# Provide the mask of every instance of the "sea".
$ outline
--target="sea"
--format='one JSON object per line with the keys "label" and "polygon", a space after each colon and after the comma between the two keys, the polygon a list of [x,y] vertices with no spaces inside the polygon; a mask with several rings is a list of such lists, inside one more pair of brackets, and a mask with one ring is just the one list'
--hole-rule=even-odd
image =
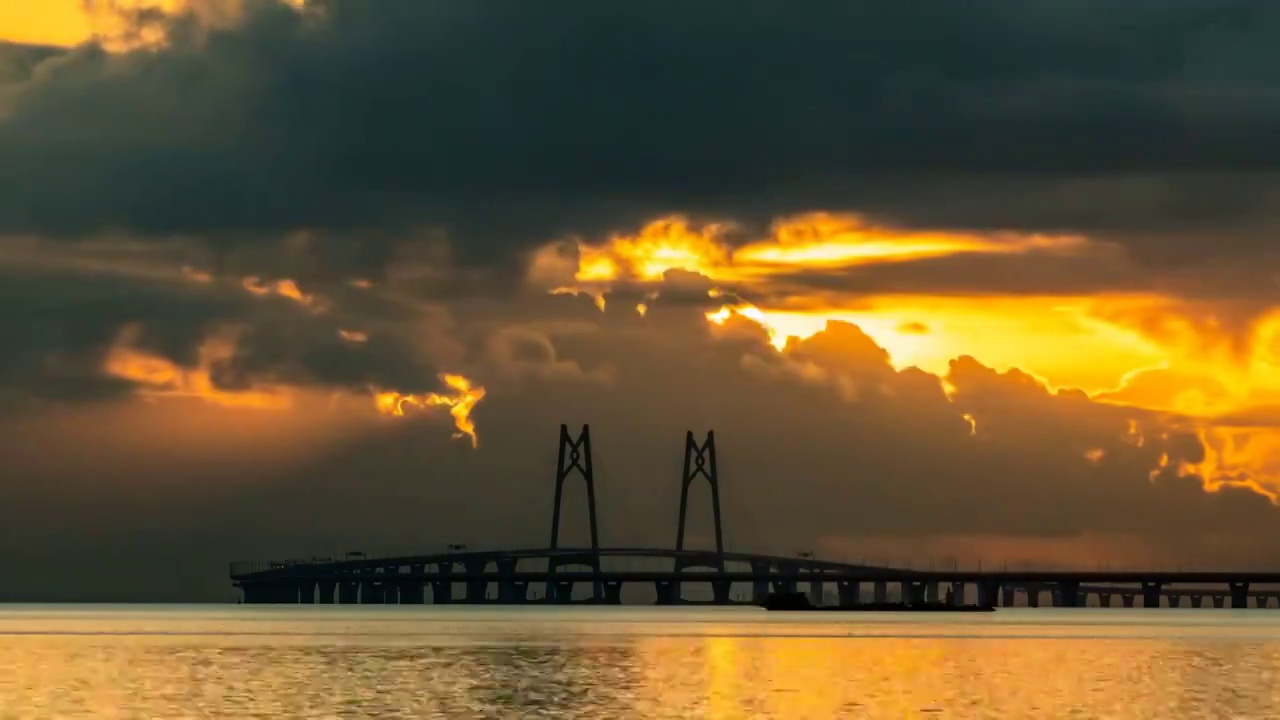
{"label": "sea", "polygon": [[847,718],[1086,719],[1280,718],[1280,610],[1003,609],[991,614],[779,613],[752,608],[174,605],[0,605],[0,720],[73,719],[483,718],[682,719],[686,718],[819,719]]}

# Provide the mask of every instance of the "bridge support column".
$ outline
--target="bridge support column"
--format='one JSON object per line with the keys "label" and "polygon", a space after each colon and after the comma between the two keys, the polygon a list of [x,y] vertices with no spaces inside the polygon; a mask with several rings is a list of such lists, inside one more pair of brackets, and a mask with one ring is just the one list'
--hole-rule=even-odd
{"label": "bridge support column", "polygon": [[711,581],[713,596],[713,602],[717,605],[726,605],[730,604],[730,595],[732,582],[727,581]]}
{"label": "bridge support column", "polygon": [[501,602],[505,604],[526,604],[528,601],[528,582],[524,581],[506,580],[502,580],[499,584],[499,597]]}
{"label": "bridge support column", "polygon": [[1169,608],[1179,608],[1181,604],[1182,596],[1178,593],[1171,593],[1166,596]]}
{"label": "bridge support column", "polygon": [[1099,605],[1100,607],[1107,608],[1111,607],[1112,599],[1112,594],[1105,592],[1098,593]]}
{"label": "bridge support column", "polygon": [[664,606],[675,604],[675,592],[676,584],[670,581],[663,581],[659,580],[654,582],[656,594],[655,604]]}
{"label": "bridge support column", "polygon": [[846,607],[860,604],[860,583],[855,580],[842,580],[837,582],[837,591],[840,605]]}
{"label": "bridge support column", "polygon": [[999,605],[999,584],[992,581],[981,581],[977,584],[978,600],[978,605],[992,607]]}
{"label": "bridge support column", "polygon": [[873,600],[877,603],[886,603],[888,600],[888,585],[887,581],[881,580],[876,580],[873,585]]}
{"label": "bridge support column", "polygon": [[400,604],[411,604],[420,605],[425,603],[425,585],[420,576],[414,579],[405,579],[401,580],[397,588]]}
{"label": "bridge support column", "polygon": [[1230,582],[1229,586],[1231,598],[1231,607],[1235,609],[1243,609],[1248,607],[1248,602],[1249,582]]}
{"label": "bridge support column", "polygon": [[1199,609],[1203,607],[1204,596],[1200,594],[1191,594],[1190,599],[1191,607]]}
{"label": "bridge support column", "polygon": [[1226,603],[1226,596],[1220,594],[1216,594],[1211,597],[1214,609],[1221,609],[1225,607]]}
{"label": "bridge support column", "polygon": [[1057,593],[1058,603],[1060,607],[1074,608],[1082,606],[1079,586],[1079,582],[1071,581],[1065,581],[1058,584]]}
{"label": "bridge support column", "polygon": [[1121,595],[1123,607],[1128,608],[1133,608],[1135,601],[1135,593],[1122,593]]}
{"label": "bridge support column", "polygon": [[382,585],[371,580],[363,580],[360,586],[360,604],[382,604],[383,600]]}
{"label": "bridge support column", "polygon": [[752,582],[752,602],[758,605],[763,604],[766,600],[769,593],[770,583],[768,576],[772,566],[766,562],[751,562],[751,568],[753,577]]}
{"label": "bridge support column", "polygon": [[1255,607],[1262,609],[1267,608],[1269,604],[1269,596],[1259,595],[1255,597]]}
{"label": "bridge support column", "polygon": [[623,581],[603,581],[604,599],[604,603],[611,605],[621,605],[621,590],[623,585]]}
{"label": "bridge support column", "polygon": [[929,581],[925,583],[925,601],[931,603],[937,603],[941,601],[940,583],[936,581]]}
{"label": "bridge support column", "polygon": [[965,582],[955,581],[950,584],[950,591],[948,595],[948,601],[950,605],[959,606],[964,604]]}
{"label": "bridge support column", "polygon": [[1161,590],[1162,584],[1158,582],[1142,582],[1143,600],[1143,608],[1156,608],[1160,607]]}
{"label": "bridge support column", "polygon": [[772,580],[772,585],[775,592],[792,594],[796,592],[797,582],[794,578],[781,578]]}
{"label": "bridge support column", "polygon": [[500,578],[498,582],[498,592],[499,602],[505,604],[524,604],[528,602],[528,583],[523,581],[519,582],[511,579],[518,565],[518,560],[511,558],[505,558],[495,561]]}
{"label": "bridge support column", "polygon": [[345,605],[359,604],[359,593],[360,585],[357,581],[341,580],[338,584],[338,603]]}
{"label": "bridge support column", "polygon": [[453,603],[453,584],[450,579],[431,581],[432,595],[432,604],[440,605]]}
{"label": "bridge support column", "polygon": [[1015,586],[1006,584],[1002,586],[1001,592],[1002,596],[1001,606],[1006,607],[1014,607],[1016,604],[1016,592],[1017,588]]}
{"label": "bridge support column", "polygon": [[381,583],[381,600],[382,604],[399,604],[400,600],[399,595],[399,580],[395,578],[399,575],[399,568],[385,568],[383,574],[387,576]]}
{"label": "bridge support column", "polygon": [[[465,601],[469,604],[480,604],[487,601],[488,581],[483,579],[471,579],[466,582],[466,594]],[[464,570],[469,574],[480,574],[484,573],[488,564],[487,560],[469,560],[464,563]]]}
{"label": "bridge support column", "polygon": [[338,582],[334,580],[323,579],[318,581],[317,588],[318,602],[321,604],[334,604]]}
{"label": "bridge support column", "polygon": [[410,574],[412,579],[407,578],[400,581],[398,589],[400,604],[425,604],[425,585],[421,576],[424,570],[424,566],[420,564],[410,565]]}
{"label": "bridge support column", "polygon": [[553,602],[557,604],[571,604],[573,597],[574,581],[562,580],[557,580],[549,585],[549,595],[553,597]]}
{"label": "bridge support column", "polygon": [[919,604],[924,602],[926,597],[926,584],[922,582],[902,581],[901,586],[901,594],[902,602],[910,604]]}
{"label": "bridge support column", "polygon": [[317,585],[317,581],[313,580],[304,580],[299,582],[298,587],[298,593],[299,595],[298,602],[302,604],[315,604],[315,589]]}
{"label": "bridge support column", "polygon": [[822,579],[810,579],[808,593],[810,601],[813,605],[822,605],[824,602],[824,583]]}
{"label": "bridge support column", "polygon": [[1027,597],[1027,606],[1033,608],[1038,608],[1040,600],[1041,588],[1040,584],[1028,584],[1023,587]]}

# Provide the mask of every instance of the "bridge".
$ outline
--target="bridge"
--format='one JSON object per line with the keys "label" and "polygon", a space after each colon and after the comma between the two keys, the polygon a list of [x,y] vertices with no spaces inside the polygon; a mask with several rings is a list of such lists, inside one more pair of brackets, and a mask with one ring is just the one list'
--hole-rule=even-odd
{"label": "bridge", "polygon": [[[1280,606],[1280,590],[1258,588],[1263,585],[1280,586],[1280,572],[1148,571],[926,570],[860,565],[802,556],[785,556],[725,551],[714,431],[699,443],[691,430],[686,436],[675,549],[600,547],[589,427],[584,425],[576,437],[561,425],[549,547],[545,548],[473,551],[452,547],[449,552],[372,558],[351,552],[345,558],[231,563],[230,576],[244,603],[301,604],[488,604],[571,603],[622,604],[623,586],[651,585],[657,605],[686,604],[684,588],[692,583],[710,587],[710,604],[760,603],[772,591],[794,592],[803,586],[814,602],[822,602],[831,588],[841,604],[870,600],[943,601],[959,604],[974,600],[983,604],[1040,606],[1042,598],[1059,607],[1112,606],[1117,598],[1123,607],[1182,607],[1184,597],[1192,607],[1238,608]],[[565,484],[573,479],[585,483],[590,540],[589,547],[561,547],[560,530]],[[697,550],[685,548],[690,487],[701,480],[710,486],[715,549]],[[747,595],[732,593],[735,585],[750,588]]]}

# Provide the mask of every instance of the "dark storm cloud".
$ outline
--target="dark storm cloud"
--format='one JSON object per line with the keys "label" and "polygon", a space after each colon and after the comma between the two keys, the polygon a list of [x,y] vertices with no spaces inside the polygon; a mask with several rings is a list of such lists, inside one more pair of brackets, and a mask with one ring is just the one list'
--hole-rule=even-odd
{"label": "dark storm cloud", "polygon": [[301,228],[448,227],[463,257],[490,257],[564,231],[615,227],[671,209],[750,218],[815,207],[856,208],[931,224],[1134,230],[1167,225],[1171,209],[1183,224],[1264,217],[1280,161],[1280,103],[1275,94],[1280,6],[1255,0],[1177,0],[1160,4],[1003,0],[922,5],[896,2],[556,3],[327,0],[305,17],[269,0],[253,0],[243,26],[206,35],[178,27],[170,49],[114,57],[88,47],[69,52],[5,89],[8,111],[0,125],[0,231],[79,234],[115,227],[148,234],[191,232],[234,235]]}

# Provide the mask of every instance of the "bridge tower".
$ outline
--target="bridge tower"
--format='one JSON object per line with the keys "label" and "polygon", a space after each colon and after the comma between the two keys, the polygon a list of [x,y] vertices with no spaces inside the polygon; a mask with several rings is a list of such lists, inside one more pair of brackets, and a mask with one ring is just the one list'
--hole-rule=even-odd
{"label": "bridge tower", "polygon": [[714,431],[709,431],[701,446],[696,442],[692,431],[687,431],[685,451],[676,545],[676,551],[683,550],[687,519],[688,497],[691,484],[700,476],[706,479],[710,486],[715,537],[716,553],[721,556],[724,552],[723,541]]}
{"label": "bridge tower", "polygon": [[[581,431],[576,438],[571,436],[567,425],[561,424],[560,432],[557,469],[550,543],[549,548],[555,551],[559,546],[560,524],[564,484],[575,472],[585,481],[586,488],[591,546],[590,555],[570,557],[551,557],[548,562],[548,571],[553,574],[559,565],[581,564],[586,565],[599,573],[600,569],[598,528],[589,427],[584,424]],[[603,586],[598,580],[594,585],[593,597],[598,600],[603,598]],[[556,601],[567,602],[570,598],[558,596],[565,594],[557,591]],[[549,583],[547,597],[551,598],[553,584]],[[558,587],[560,583],[553,583]]]}
{"label": "bridge tower", "polygon": [[[690,567],[707,567],[713,570],[724,571],[722,523],[715,446],[714,431],[709,431],[701,444],[696,442],[692,431],[687,431],[686,438],[676,545],[676,551],[683,551],[686,531],[688,510],[688,498],[690,487],[699,477],[705,478],[710,487],[715,537],[715,555],[707,558],[677,557],[674,570],[679,573]],[[715,603],[724,604],[729,602],[730,584],[726,582],[713,582],[712,586]],[[676,581],[672,601],[679,601],[682,583]]]}

